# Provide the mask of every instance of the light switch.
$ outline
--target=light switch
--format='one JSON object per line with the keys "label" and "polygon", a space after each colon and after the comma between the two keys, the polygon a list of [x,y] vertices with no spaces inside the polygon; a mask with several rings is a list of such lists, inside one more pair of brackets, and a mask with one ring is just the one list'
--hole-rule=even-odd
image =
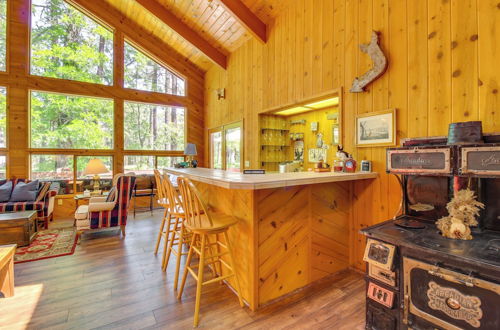
{"label": "light switch", "polygon": [[59,206],[63,204],[63,200],[61,199],[57,199],[58,203]]}
{"label": "light switch", "polygon": [[245,160],[245,168],[249,168],[250,166],[250,161],[249,160]]}

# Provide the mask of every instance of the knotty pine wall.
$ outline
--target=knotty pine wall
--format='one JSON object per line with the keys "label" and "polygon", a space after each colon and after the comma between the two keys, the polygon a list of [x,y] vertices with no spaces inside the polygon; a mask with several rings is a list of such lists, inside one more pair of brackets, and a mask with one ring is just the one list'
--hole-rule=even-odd
{"label": "knotty pine wall", "polygon": [[[267,108],[296,101],[335,88],[342,87],[344,100],[343,119],[343,142],[347,151],[353,152],[357,159],[369,159],[373,161],[373,169],[381,174],[377,180],[356,183],[353,207],[354,221],[351,232],[355,267],[363,269],[362,255],[365,239],[357,233],[359,229],[392,217],[398,208],[400,200],[400,190],[395,178],[385,175],[385,148],[354,148],[354,124],[356,114],[392,108],[397,108],[397,132],[398,142],[403,138],[447,134],[448,123],[457,121],[482,120],[484,132],[500,131],[500,98],[499,94],[500,70],[500,3],[495,0],[295,0],[269,27],[269,41],[265,45],[255,40],[250,40],[235,52],[231,54],[227,71],[214,67],[205,76],[205,129],[244,119],[245,160],[249,160],[252,168],[258,168],[258,145],[257,114]],[[360,94],[348,93],[352,80],[370,68],[371,62],[368,56],[359,51],[358,44],[369,42],[372,29],[380,32],[382,46],[389,59],[389,67],[386,73],[369,87],[367,92]],[[216,88],[226,88],[226,100],[216,100]]]}

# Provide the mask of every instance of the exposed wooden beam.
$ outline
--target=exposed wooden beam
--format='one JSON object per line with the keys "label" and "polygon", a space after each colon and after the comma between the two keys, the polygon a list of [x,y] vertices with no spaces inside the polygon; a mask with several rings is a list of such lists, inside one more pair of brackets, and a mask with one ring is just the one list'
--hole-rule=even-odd
{"label": "exposed wooden beam", "polygon": [[241,0],[219,0],[227,10],[232,13],[235,18],[255,37],[259,40],[266,44],[267,40],[267,28],[266,24],[259,19]]}
{"label": "exposed wooden beam", "polygon": [[88,14],[123,32],[126,38],[144,48],[155,57],[166,63],[176,71],[183,75],[191,78],[190,84],[192,84],[192,77],[203,77],[204,71],[191,62],[186,60],[182,55],[161,39],[156,37],[112,6],[111,4],[105,1],[85,0],[65,0],[73,4]]}
{"label": "exposed wooden beam", "polygon": [[227,62],[227,56],[221,52],[188,26],[155,0],[135,0],[146,9],[171,28],[187,41],[206,55],[214,62],[226,70]]}

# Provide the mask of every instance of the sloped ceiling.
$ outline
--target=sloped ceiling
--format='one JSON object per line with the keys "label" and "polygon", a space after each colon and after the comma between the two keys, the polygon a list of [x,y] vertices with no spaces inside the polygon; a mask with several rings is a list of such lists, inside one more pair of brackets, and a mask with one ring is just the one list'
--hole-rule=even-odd
{"label": "sloped ceiling", "polygon": [[[167,9],[188,26],[224,54],[229,56],[235,50],[252,37],[242,24],[217,0],[155,0]],[[152,34],[160,38],[170,45],[186,58],[204,71],[208,71],[214,63],[203,53],[183,38],[171,28],[145,9],[135,0],[103,0],[125,14],[129,18],[143,27]],[[291,0],[241,0],[264,23],[268,24],[283,11]]]}

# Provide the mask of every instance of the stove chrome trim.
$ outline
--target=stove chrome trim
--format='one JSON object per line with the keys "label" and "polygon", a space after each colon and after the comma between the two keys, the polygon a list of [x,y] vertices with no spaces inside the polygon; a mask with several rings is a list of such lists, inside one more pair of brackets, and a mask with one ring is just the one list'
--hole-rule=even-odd
{"label": "stove chrome trim", "polygon": [[440,267],[424,262],[407,257],[403,257],[404,292],[405,301],[404,302],[404,317],[403,321],[407,324],[409,313],[413,314],[433,323],[437,326],[452,330],[462,330],[460,328],[418,309],[413,303],[411,297],[411,286],[410,273],[413,268],[420,268],[428,271],[429,273],[451,282],[467,286],[475,286],[495,292],[500,296],[500,285],[480,279],[469,276]]}
{"label": "stove chrome trim", "polygon": [[500,175],[500,171],[491,170],[487,170],[469,169],[467,165],[468,163],[468,154],[472,152],[479,152],[483,151],[490,152],[496,152],[500,151],[500,146],[496,146],[492,147],[461,147],[461,166],[459,170],[460,174],[465,174],[488,175]]}
{"label": "stove chrome trim", "polygon": [[[434,174],[452,174],[451,159],[451,147],[442,147],[438,148],[419,148],[409,149],[387,150],[387,171],[393,174],[421,174],[425,173]],[[444,154],[444,167],[440,169],[435,169],[401,168],[396,169],[392,167],[392,154],[427,154],[429,153],[440,153]]]}

